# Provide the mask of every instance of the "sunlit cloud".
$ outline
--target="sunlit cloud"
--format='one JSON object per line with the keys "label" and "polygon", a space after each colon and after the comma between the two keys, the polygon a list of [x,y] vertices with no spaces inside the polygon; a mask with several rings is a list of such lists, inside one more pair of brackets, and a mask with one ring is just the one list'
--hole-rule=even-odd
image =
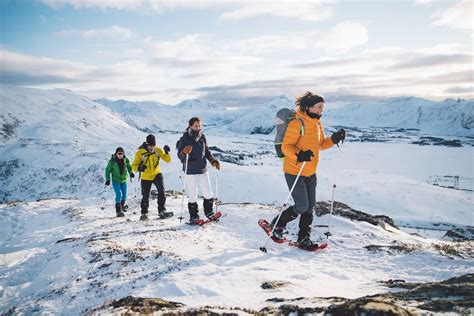
{"label": "sunlit cloud", "polygon": [[273,52],[284,51],[292,52],[296,51],[316,48],[331,53],[342,53],[347,52],[368,42],[368,31],[366,26],[355,22],[348,21],[339,23],[331,28],[320,31],[307,33],[303,35],[295,33],[286,35],[275,35],[261,36],[224,43],[223,45],[230,50],[236,50],[243,53],[255,55],[268,54]]}
{"label": "sunlit cloud", "polygon": [[443,11],[438,12],[432,17],[436,20],[432,24],[439,26],[448,26],[453,28],[470,30],[473,31],[473,10],[474,2],[471,0],[462,0],[454,5]]}
{"label": "sunlit cloud", "polygon": [[295,18],[307,21],[321,21],[331,18],[333,15],[331,8],[327,5],[328,1],[286,1],[278,0],[274,1],[267,0],[263,1],[244,1],[240,2],[241,6],[233,10],[225,12],[220,16],[220,20],[238,20],[257,17],[258,16],[273,16],[289,18]]}

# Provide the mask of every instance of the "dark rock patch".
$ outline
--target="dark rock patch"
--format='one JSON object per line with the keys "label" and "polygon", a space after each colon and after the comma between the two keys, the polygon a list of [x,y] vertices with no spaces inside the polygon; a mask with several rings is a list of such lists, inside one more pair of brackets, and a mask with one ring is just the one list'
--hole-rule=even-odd
{"label": "dark rock patch", "polygon": [[290,282],[280,281],[270,281],[262,283],[261,288],[265,290],[271,289],[275,289],[283,287],[288,285],[289,283]]}
{"label": "dark rock patch", "polygon": [[446,233],[443,237],[443,239],[448,239],[456,241],[461,241],[474,240],[474,227],[472,226],[468,226],[466,227],[458,227],[450,230],[446,232]]}
{"label": "dark rock patch", "polygon": [[365,248],[369,251],[373,252],[386,251],[390,253],[410,253],[419,248],[413,245],[402,243],[399,244],[395,245],[368,245],[363,248]]}
{"label": "dark rock patch", "polygon": [[364,297],[362,298],[351,300],[342,304],[330,306],[325,312],[324,315],[340,316],[353,315],[376,316],[386,315],[389,316],[394,315],[405,316],[418,315],[417,313],[413,313],[401,307],[387,301]]}
{"label": "dark rock patch", "polygon": [[[356,210],[345,204],[340,202],[334,201],[333,210],[333,215],[341,216],[342,217],[347,218],[353,221],[364,221],[376,226],[380,226],[384,227],[384,223],[388,224],[393,227],[398,229],[394,222],[390,217],[383,215],[372,215]],[[331,202],[327,201],[316,202],[315,210],[315,214],[318,216],[329,214],[330,212]]]}

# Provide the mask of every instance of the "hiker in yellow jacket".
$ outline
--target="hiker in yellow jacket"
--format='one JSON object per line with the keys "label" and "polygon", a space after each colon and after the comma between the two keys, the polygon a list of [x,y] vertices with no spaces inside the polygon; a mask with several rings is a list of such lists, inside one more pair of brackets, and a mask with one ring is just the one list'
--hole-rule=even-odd
{"label": "hiker in yellow jacket", "polygon": [[[304,162],[306,163],[291,194],[295,204],[283,211],[277,223],[275,223],[278,217],[275,217],[272,222],[272,226],[276,225],[273,231],[273,239],[283,239],[285,234],[286,224],[296,218],[300,215],[298,239],[299,248],[311,249],[316,245],[310,238],[313,216],[313,210],[316,200],[317,168],[319,160],[319,152],[329,148],[345,139],[345,131],[342,129],[326,138],[321,120],[325,105],[324,100],[321,96],[307,92],[295,101],[298,109],[296,112],[297,119],[292,120],[289,124],[282,142],[282,150],[285,156],[283,169],[288,187],[291,189]],[[304,121],[304,133],[301,132]]]}
{"label": "hiker in yellow jacket", "polygon": [[141,215],[140,220],[148,220],[148,216],[149,198],[152,184],[154,184],[158,192],[158,197],[157,201],[158,205],[158,212],[159,218],[163,219],[173,216],[173,212],[167,212],[165,207],[166,199],[164,192],[164,182],[160,167],[160,159],[168,163],[171,161],[170,148],[167,144],[162,149],[156,146],[156,141],[155,136],[150,134],[146,137],[146,141],[139,147],[132,164],[132,171],[140,173],[142,195],[141,208]]}

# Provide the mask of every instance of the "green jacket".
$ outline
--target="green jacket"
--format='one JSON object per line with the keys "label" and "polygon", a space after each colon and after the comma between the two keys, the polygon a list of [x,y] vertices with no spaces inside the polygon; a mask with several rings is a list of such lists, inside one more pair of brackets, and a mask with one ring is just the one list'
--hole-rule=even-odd
{"label": "green jacket", "polygon": [[[105,170],[105,176],[106,180],[110,180],[110,174],[112,174],[112,181],[121,183],[125,183],[129,174],[133,173],[132,172],[132,168],[129,159],[125,156],[123,157],[125,166],[123,173],[120,173],[120,169],[115,155],[112,155],[111,159],[109,161]],[[127,173],[128,170],[128,174]]]}

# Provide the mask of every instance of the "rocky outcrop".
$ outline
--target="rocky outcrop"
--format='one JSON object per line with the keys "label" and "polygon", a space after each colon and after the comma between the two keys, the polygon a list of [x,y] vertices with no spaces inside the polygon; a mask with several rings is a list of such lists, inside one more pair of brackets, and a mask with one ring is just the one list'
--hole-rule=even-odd
{"label": "rocky outcrop", "polygon": [[472,226],[469,226],[465,227],[458,227],[450,230],[446,232],[446,233],[443,237],[444,240],[463,241],[470,240],[474,240],[474,227]]}
{"label": "rocky outcrop", "polygon": [[177,315],[242,315],[246,314],[261,315],[294,315],[319,314],[336,316],[365,315],[369,316],[376,315],[396,315],[405,316],[432,313],[450,313],[469,314],[474,311],[474,274],[468,274],[439,282],[417,283],[410,283],[403,280],[395,280],[381,281],[386,287],[406,289],[404,291],[387,293],[368,296],[355,299],[348,299],[337,297],[318,297],[308,298],[302,297],[290,299],[274,298],[267,300],[273,303],[283,303],[277,307],[266,307],[258,311],[241,308],[231,308],[206,306],[198,309],[189,309],[181,303],[171,302],[157,298],[138,298],[129,296],[119,300],[115,300],[88,312],[92,314],[105,312],[110,313],[170,314]]}
{"label": "rocky outcrop", "polygon": [[[384,215],[373,215],[356,210],[345,204],[340,202],[334,201],[333,209],[332,214],[338,216],[344,217],[349,219],[353,221],[364,221],[376,226],[380,226],[383,227],[387,224],[395,228],[399,228],[395,224],[392,218]],[[316,202],[315,211],[316,216],[322,216],[330,213],[331,203],[327,201]]]}

